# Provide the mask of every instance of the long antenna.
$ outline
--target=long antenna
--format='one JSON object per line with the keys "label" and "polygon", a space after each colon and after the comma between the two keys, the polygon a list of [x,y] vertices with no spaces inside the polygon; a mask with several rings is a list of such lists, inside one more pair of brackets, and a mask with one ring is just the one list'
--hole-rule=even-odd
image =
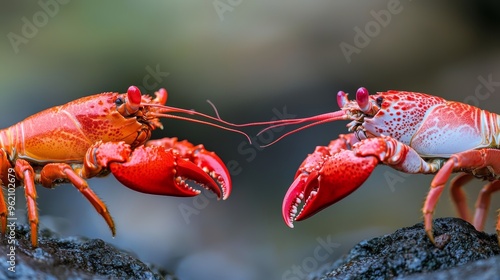
{"label": "long antenna", "polygon": [[[217,124],[206,121],[180,116],[173,115],[169,114],[159,113],[151,113],[152,116],[158,117],[162,117],[174,119],[183,120],[191,122],[203,124],[218,128],[228,131],[235,132],[241,134],[245,136],[251,145],[251,139],[245,132],[235,129],[230,128]],[[190,114],[197,115],[217,120],[216,118],[206,115],[205,114],[190,110],[186,110]],[[218,120],[227,125],[232,125],[231,123],[224,121]],[[177,111],[175,112],[182,113],[188,113],[186,112]],[[181,109],[179,110],[183,110],[185,109]]]}
{"label": "long antenna", "polygon": [[313,122],[300,127],[295,129],[291,131],[287,132],[275,140],[269,143],[260,147],[268,147],[274,144],[288,136],[293,134],[297,132],[317,125],[339,120],[347,120],[348,118],[344,111],[337,111],[335,112],[327,113],[319,115],[309,117],[293,119],[271,121],[258,123],[252,123],[249,125],[266,124],[270,124],[270,126],[258,132],[257,136],[263,133],[268,130],[279,127],[290,125],[300,124],[306,122]]}

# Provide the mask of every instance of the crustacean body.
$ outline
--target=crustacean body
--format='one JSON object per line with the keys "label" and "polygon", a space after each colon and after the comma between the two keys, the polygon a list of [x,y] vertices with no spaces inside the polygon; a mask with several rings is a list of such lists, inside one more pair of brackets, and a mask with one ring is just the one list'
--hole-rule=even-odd
{"label": "crustacean body", "polygon": [[[315,121],[305,126],[287,133],[283,137],[309,126],[337,120],[352,120],[347,126],[351,133],[330,142],[328,146],[319,146],[303,162],[296,173],[294,181],[286,193],[282,207],[282,213],[285,223],[293,228],[293,222],[305,219],[345,197],[361,186],[378,164],[384,164],[403,172],[410,173],[435,174],[423,208],[425,231],[433,243],[432,217],[435,206],[452,172],[461,172],[450,182],[453,201],[461,218],[471,222],[479,230],[483,229],[490,202],[491,193],[500,190],[500,116],[460,102],[448,101],[442,98],[421,93],[400,91],[381,92],[371,96],[366,89],[361,88],[357,91],[355,100],[349,100],[346,93],[340,91],[337,96],[340,111],[302,119],[274,121],[271,127]],[[469,214],[462,186],[474,177],[489,181],[482,190],[477,200],[474,219]],[[500,234],[500,218],[496,225],[496,231]],[[297,209],[303,204],[302,210]]]}
{"label": "crustacean body", "polygon": [[[228,170],[222,161],[215,153],[207,151],[202,145],[195,146],[186,141],[177,141],[177,138],[166,138],[148,141],[152,130],[163,127],[158,118],[167,117],[208,124],[233,131],[238,131],[203,121],[169,114],[172,113],[185,113],[199,115],[225,123],[224,121],[192,111],[166,106],[167,94],[166,89],[159,89],[154,99],[147,95],[142,95],[137,87],[131,86],[125,94],[110,92],[93,95],[42,111],[8,128],[0,130],[0,178],[4,186],[13,182],[13,171],[18,186],[24,186],[27,203],[28,217],[31,229],[31,241],[33,246],[37,246],[38,211],[36,204],[36,183],[48,188],[52,188],[61,183],[71,183],[89,200],[99,214],[103,217],[114,235],[115,231],[114,223],[105,204],[88,186],[86,179],[111,173],[125,186],[143,193],[174,196],[195,196],[201,192],[188,186],[185,180],[193,180],[225,200],[231,193],[231,181]],[[7,209],[2,191],[0,194],[0,221],[2,233],[6,233],[7,217]]]}

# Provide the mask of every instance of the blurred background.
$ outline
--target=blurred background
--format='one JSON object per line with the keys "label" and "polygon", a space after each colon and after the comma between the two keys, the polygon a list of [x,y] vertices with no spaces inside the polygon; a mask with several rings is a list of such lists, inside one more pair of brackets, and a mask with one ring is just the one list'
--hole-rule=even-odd
{"label": "blurred background", "polygon": [[[41,1],[4,3],[0,13],[0,113],[0,127],[7,127],[41,110],[85,96],[106,91],[125,92],[129,85],[137,85],[145,92],[151,93],[163,86],[169,91],[168,105],[213,114],[207,100],[215,103],[223,119],[237,123],[314,115],[337,110],[336,94],[340,89],[352,94],[362,85],[372,92],[394,89],[418,91],[468,103],[495,112],[500,112],[500,2],[492,0],[474,1],[402,1],[250,1],[242,0],[188,1]],[[154,131],[153,138],[176,137],[203,144],[232,166],[233,191],[228,201],[218,201],[206,192],[196,198],[181,198],[147,195],[126,189],[112,177],[88,180],[91,187],[107,204],[117,226],[117,236],[112,238],[107,225],[85,198],[71,185],[62,185],[53,190],[38,188],[41,224],[62,234],[99,238],[132,252],[142,260],[160,266],[183,279],[302,279],[304,274],[336,259],[361,240],[375,237],[421,222],[421,207],[433,176],[405,175],[383,166],[378,167],[361,188],[343,200],[305,221],[296,223],[294,229],[287,228],[281,218],[281,203],[299,165],[317,145],[324,145],[345,131],[345,123],[331,123],[301,131],[265,149],[259,147],[279,137],[284,131],[272,131],[248,144],[241,135],[198,124],[166,119],[164,131]],[[436,217],[456,216],[446,191],[437,207]],[[19,188],[16,203],[19,219],[25,216],[24,193]],[[482,183],[474,180],[467,189],[472,204]],[[491,209],[485,231],[494,233],[495,209]],[[254,136],[260,128],[244,129]],[[500,202],[497,194],[492,205],[496,209]]]}

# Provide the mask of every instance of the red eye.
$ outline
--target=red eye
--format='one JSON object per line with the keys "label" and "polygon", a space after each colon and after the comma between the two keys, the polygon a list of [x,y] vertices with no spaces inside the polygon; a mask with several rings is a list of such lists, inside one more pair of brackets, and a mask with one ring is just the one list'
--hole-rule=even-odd
{"label": "red eye", "polygon": [[134,86],[130,86],[127,91],[127,97],[131,104],[131,106],[136,107],[140,105],[141,101],[141,93],[138,87]]}

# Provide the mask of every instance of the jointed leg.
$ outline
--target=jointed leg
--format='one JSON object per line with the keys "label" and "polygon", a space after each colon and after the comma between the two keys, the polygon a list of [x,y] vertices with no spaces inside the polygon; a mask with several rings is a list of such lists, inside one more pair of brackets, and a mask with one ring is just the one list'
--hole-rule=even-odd
{"label": "jointed leg", "polygon": [[19,179],[23,180],[24,184],[26,200],[27,204],[28,216],[31,232],[31,240],[33,247],[37,247],[38,239],[37,240],[38,224],[39,223],[38,216],[38,211],[37,207],[36,202],[37,195],[34,181],[35,177],[35,174],[33,169],[27,161],[21,159],[17,159],[15,167],[16,174]]}
{"label": "jointed leg", "polygon": [[40,179],[43,186],[48,187],[52,187],[53,182],[58,179],[66,179],[70,181],[89,201],[94,207],[99,214],[104,218],[108,225],[111,231],[113,236],[115,235],[115,228],[114,223],[105,204],[89,187],[86,181],[75,172],[70,165],[63,163],[52,163],[44,166],[41,172],[41,177]]}
{"label": "jointed leg", "polygon": [[474,178],[474,175],[463,173],[453,178],[450,184],[450,191],[452,200],[460,217],[464,220],[470,223],[472,222],[470,212],[468,206],[467,207],[466,195],[462,187],[472,179]]}
{"label": "jointed leg", "polygon": [[0,223],[1,227],[0,229],[2,234],[4,234],[6,233],[7,221],[7,207],[4,196],[3,189],[4,188],[0,188]]}
{"label": "jointed leg", "polygon": [[[500,190],[500,181],[493,181],[483,187],[477,199],[474,220],[473,224],[478,231],[482,231],[484,228],[484,226],[491,199],[491,195],[492,193]],[[497,225],[497,232],[499,229]]]}
{"label": "jointed leg", "polygon": [[[11,166],[4,151],[0,149],[0,180],[3,180],[0,183],[4,188],[8,188],[9,180],[8,171]],[[3,190],[0,186],[0,225],[1,225],[0,229],[2,234],[6,234],[7,224],[7,207],[3,191]]]}
{"label": "jointed leg", "polygon": [[[500,162],[497,160],[500,156],[500,151],[493,149],[481,149],[479,150],[472,150],[452,155],[448,161],[443,166],[436,175],[431,183],[431,187],[426,199],[423,209],[425,229],[427,234],[434,244],[434,240],[432,230],[432,216],[437,202],[444,188],[445,184],[453,171],[457,171],[461,169],[478,169],[488,167],[496,174],[500,174]],[[497,233],[500,232],[500,228],[497,222]]]}

